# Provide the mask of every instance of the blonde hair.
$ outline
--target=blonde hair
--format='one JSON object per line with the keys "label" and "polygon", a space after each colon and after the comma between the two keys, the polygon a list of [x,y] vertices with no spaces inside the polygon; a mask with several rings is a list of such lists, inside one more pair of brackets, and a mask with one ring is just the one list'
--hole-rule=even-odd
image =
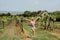
{"label": "blonde hair", "polygon": [[30,18],[33,19],[34,19],[34,17]]}

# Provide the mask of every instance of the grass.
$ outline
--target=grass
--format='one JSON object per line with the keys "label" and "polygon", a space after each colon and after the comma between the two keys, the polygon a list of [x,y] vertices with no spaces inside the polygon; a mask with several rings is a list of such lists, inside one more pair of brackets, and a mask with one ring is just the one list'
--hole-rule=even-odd
{"label": "grass", "polygon": [[59,38],[55,36],[50,34],[46,31],[44,30],[40,30],[36,29],[36,37],[32,39],[34,40],[36,39],[39,40],[59,40]]}
{"label": "grass", "polygon": [[3,32],[3,29],[0,29],[0,32]]}
{"label": "grass", "polygon": [[1,37],[0,36],[0,40],[23,40],[21,39],[16,37],[8,36],[10,35],[5,35]]}
{"label": "grass", "polygon": [[[45,30],[42,30],[37,28],[36,31],[35,37],[31,38],[34,40],[60,40],[58,37],[49,33]],[[25,22],[24,27],[27,31],[28,33],[29,31],[29,35],[32,36],[31,28],[32,27],[28,26]]]}
{"label": "grass", "polygon": [[55,25],[58,27],[56,28],[60,28],[60,22],[55,22]]}
{"label": "grass", "polygon": [[[59,38],[56,36],[49,33],[45,30],[43,30],[36,28],[36,32],[35,37],[31,38],[33,40],[60,40],[60,38]],[[2,38],[0,35],[0,40],[22,40],[22,39],[14,36],[10,36],[6,34],[7,35],[3,35]],[[32,36],[31,27],[27,25],[29,24],[25,23],[24,24],[23,26],[26,31],[27,29],[28,34],[31,36]]]}

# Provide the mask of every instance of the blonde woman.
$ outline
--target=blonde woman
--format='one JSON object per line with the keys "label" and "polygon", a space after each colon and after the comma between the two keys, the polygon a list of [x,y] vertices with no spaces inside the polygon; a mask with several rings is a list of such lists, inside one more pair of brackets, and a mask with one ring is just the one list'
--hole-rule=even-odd
{"label": "blonde woman", "polygon": [[35,33],[35,25],[36,21],[39,17],[35,19],[34,18],[33,16],[31,19],[32,20],[26,19],[24,19],[30,22],[32,31],[32,37],[34,37]]}

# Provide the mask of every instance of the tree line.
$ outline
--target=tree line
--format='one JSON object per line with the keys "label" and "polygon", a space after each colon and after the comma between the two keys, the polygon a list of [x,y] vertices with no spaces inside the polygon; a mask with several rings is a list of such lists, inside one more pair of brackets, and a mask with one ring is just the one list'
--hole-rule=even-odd
{"label": "tree line", "polygon": [[[26,17],[30,17],[34,16],[34,17],[38,16],[41,12],[41,10],[37,11],[30,12],[32,11],[26,11],[22,14],[16,14],[16,16],[21,16]],[[60,21],[60,11],[55,11],[53,12],[48,12],[49,15],[54,16],[52,15],[56,16],[56,21]],[[0,16],[12,16],[12,13],[8,12],[9,13],[0,13]]]}

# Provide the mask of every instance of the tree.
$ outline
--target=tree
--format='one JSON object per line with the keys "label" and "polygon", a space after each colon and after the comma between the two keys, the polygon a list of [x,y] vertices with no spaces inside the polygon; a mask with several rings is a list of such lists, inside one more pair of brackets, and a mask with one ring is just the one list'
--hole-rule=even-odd
{"label": "tree", "polygon": [[41,10],[40,10],[36,12],[38,13],[37,14],[41,13]]}
{"label": "tree", "polygon": [[10,16],[12,14],[8,12],[7,15],[8,16]]}
{"label": "tree", "polygon": [[35,12],[31,12],[31,15],[29,16],[37,16],[37,13]]}
{"label": "tree", "polygon": [[28,16],[29,17],[31,13],[30,11],[25,11],[23,15],[24,17]]}

